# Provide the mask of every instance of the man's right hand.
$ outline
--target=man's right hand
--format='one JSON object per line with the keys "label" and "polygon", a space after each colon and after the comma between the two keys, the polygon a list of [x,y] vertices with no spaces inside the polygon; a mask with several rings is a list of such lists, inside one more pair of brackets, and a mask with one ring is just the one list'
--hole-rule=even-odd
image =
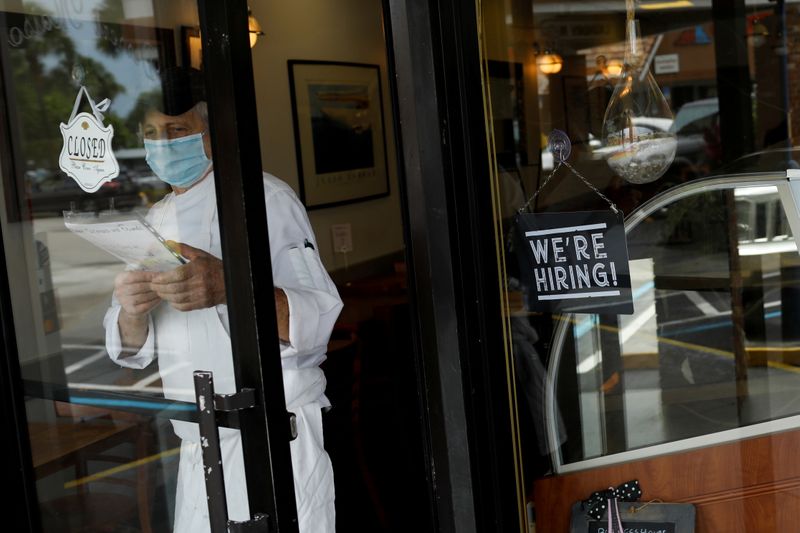
{"label": "man's right hand", "polygon": [[147,314],[161,302],[160,298],[150,287],[151,280],[158,273],[141,271],[125,271],[116,276],[114,294],[122,308],[118,319],[118,323],[122,347],[122,358],[136,354],[146,342],[148,331]]}
{"label": "man's right hand", "polygon": [[161,300],[159,296],[151,289],[151,280],[159,273],[155,272],[135,271],[125,271],[116,276],[114,294],[126,314],[132,318],[144,318],[152,309],[158,305]]}

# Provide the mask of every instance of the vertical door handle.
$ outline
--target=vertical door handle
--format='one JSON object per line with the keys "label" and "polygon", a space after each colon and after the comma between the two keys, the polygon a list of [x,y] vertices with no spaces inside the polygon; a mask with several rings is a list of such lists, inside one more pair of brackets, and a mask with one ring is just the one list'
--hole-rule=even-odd
{"label": "vertical door handle", "polygon": [[214,396],[213,372],[203,371],[194,371],[194,379],[196,400],[199,416],[199,428],[201,441],[204,473],[211,531],[213,533],[270,533],[268,515],[256,512],[253,519],[243,522],[229,521],[225,492],[222,460],[216,411],[235,411],[254,407],[254,390],[246,389],[237,394]]}

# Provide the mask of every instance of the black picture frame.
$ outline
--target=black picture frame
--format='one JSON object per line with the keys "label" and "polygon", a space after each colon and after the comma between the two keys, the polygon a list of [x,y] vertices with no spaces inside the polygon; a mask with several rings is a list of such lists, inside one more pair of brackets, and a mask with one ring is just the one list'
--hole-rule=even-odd
{"label": "black picture frame", "polygon": [[386,197],[390,194],[384,108],[380,65],[332,61],[288,60],[288,68],[296,153],[301,200],[308,210],[327,208]]}

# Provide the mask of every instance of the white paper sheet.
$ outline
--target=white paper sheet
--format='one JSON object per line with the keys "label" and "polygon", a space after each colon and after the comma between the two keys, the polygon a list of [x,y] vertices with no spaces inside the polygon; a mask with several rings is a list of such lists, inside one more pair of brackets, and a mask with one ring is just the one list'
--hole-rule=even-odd
{"label": "white paper sheet", "polygon": [[163,238],[142,220],[137,218],[104,222],[91,221],[83,223],[65,216],[65,226],[72,232],[125,262],[130,267],[138,270],[155,271],[169,271],[182,264],[182,260],[167,247]]}

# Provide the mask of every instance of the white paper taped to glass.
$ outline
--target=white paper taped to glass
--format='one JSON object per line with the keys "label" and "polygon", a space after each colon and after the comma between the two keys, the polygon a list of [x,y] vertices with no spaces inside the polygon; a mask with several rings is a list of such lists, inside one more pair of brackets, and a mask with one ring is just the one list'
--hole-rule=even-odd
{"label": "white paper taped to glass", "polygon": [[150,271],[169,271],[187,262],[182,256],[170,248],[163,237],[139,215],[134,213],[123,215],[102,215],[98,216],[64,211],[64,224],[70,231],[126,263],[131,269]]}

